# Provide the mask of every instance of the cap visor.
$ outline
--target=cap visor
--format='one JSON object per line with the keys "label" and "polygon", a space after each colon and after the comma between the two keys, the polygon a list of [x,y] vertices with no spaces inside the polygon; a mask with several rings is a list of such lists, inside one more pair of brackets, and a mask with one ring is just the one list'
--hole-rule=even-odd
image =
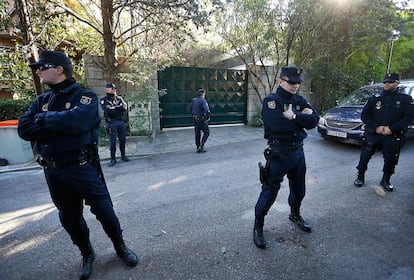
{"label": "cap visor", "polygon": [[35,62],[30,64],[29,63],[29,67],[33,68],[37,68],[45,64],[40,62]]}

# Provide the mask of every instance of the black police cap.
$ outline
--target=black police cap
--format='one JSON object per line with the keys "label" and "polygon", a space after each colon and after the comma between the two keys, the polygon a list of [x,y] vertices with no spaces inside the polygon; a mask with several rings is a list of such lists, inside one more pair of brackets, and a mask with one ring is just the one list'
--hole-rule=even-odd
{"label": "black police cap", "polygon": [[66,55],[66,54],[60,51],[42,51],[40,54],[39,59],[38,61],[30,64],[29,66],[32,68],[36,69],[40,67],[41,66],[48,65],[61,66],[65,67],[70,66],[72,65],[71,61]]}
{"label": "black police cap", "polygon": [[301,77],[303,70],[302,68],[299,68],[293,65],[289,66],[285,66],[281,68],[280,77],[280,78],[289,82],[298,83],[300,83],[304,81]]}
{"label": "black police cap", "polygon": [[389,82],[393,83],[397,81],[400,81],[400,74],[396,73],[387,73],[384,77],[384,78],[383,82],[386,83],[384,82]]}
{"label": "black police cap", "polygon": [[116,88],[115,84],[111,83],[107,83],[106,86],[106,88],[109,88],[116,89]]}

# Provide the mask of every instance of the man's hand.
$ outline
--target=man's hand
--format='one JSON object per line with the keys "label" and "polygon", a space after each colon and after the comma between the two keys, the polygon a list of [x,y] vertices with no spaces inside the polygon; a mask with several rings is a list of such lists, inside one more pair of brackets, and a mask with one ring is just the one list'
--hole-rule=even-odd
{"label": "man's hand", "polygon": [[34,119],[34,123],[40,126],[42,126],[44,124],[45,120],[45,113],[43,112],[41,113],[39,113],[35,114]]}
{"label": "man's hand", "polygon": [[286,111],[283,112],[284,117],[290,120],[292,120],[295,114],[292,110],[292,104],[289,104],[289,105]]}
{"label": "man's hand", "polygon": [[309,114],[309,115],[313,113],[313,110],[310,108],[305,108],[300,112],[303,114]]}
{"label": "man's hand", "polygon": [[378,126],[376,129],[376,133],[382,135],[392,135],[392,131],[390,130],[389,126]]}

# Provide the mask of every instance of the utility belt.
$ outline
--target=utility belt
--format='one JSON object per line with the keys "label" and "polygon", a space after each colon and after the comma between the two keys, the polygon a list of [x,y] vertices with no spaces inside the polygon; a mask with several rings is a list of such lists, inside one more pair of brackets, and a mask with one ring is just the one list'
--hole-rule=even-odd
{"label": "utility belt", "polygon": [[61,169],[72,166],[80,166],[84,165],[89,162],[90,156],[86,149],[85,151],[81,153],[81,156],[75,159],[58,161],[53,161],[46,159],[40,155],[39,154],[36,158],[36,162],[41,166],[46,168]]}
{"label": "utility belt", "polygon": [[275,150],[277,150],[285,152],[291,152],[304,149],[303,148],[303,142],[302,140],[298,141],[290,142],[292,141],[281,141],[277,139],[272,139],[274,140],[269,141],[269,147]]}
{"label": "utility belt", "polygon": [[110,123],[113,121],[125,121],[123,117],[119,117],[121,118],[106,118],[106,122],[109,124]]}
{"label": "utility belt", "polygon": [[206,116],[201,116],[193,115],[193,117],[196,121],[205,120],[209,118]]}

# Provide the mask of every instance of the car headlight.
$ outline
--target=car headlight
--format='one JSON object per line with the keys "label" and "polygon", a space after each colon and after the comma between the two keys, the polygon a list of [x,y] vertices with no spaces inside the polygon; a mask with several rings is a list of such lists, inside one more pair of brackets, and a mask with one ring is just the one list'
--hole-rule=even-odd
{"label": "car headlight", "polygon": [[318,124],[321,125],[325,126],[326,122],[324,118],[322,117],[320,117],[319,120]]}

